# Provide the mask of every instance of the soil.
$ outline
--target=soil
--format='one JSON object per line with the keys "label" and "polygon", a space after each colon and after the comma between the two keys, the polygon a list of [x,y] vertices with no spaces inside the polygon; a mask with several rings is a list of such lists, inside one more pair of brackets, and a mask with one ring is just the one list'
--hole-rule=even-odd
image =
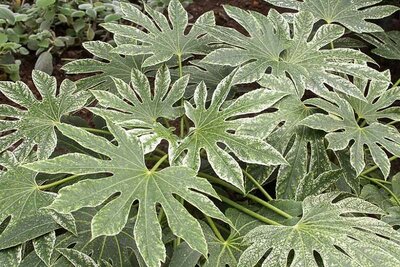
{"label": "soil", "polygon": [[[186,8],[191,16],[191,21],[195,21],[199,16],[208,11],[214,11],[216,18],[217,24],[237,29],[239,31],[244,32],[243,28],[226,14],[223,9],[223,5],[230,5],[239,7],[245,9],[256,11],[266,15],[272,7],[271,5],[262,0],[195,0]],[[76,47],[72,47],[60,54],[53,55],[54,59],[54,69],[53,74],[59,83],[66,78],[73,80],[81,79],[84,75],[66,75],[61,68],[62,66],[71,60],[92,57],[89,53],[84,50],[80,45]],[[36,61],[36,57],[33,54],[20,58],[22,62],[21,69],[21,80],[27,84],[34,90],[31,78],[31,72]],[[378,62],[382,69],[391,69],[394,81],[400,78],[400,69],[398,61],[384,59],[372,54],[371,56]],[[400,11],[396,14],[378,22],[385,30],[400,30]],[[288,11],[289,10],[273,7],[280,12]],[[4,103],[4,97],[0,97],[0,102]]]}

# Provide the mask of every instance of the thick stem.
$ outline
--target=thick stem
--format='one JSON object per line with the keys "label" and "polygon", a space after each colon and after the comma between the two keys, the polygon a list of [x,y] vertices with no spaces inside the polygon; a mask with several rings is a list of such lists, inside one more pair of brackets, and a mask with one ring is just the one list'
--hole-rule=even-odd
{"label": "thick stem", "polygon": [[[179,53],[177,54],[178,60],[177,58],[178,63],[179,73],[179,78],[182,78],[183,76],[182,56],[180,53]],[[182,138],[184,135],[185,123],[184,116],[186,115],[183,115],[180,120],[180,137]],[[182,98],[181,100],[181,104],[183,107],[184,102],[184,98]]]}
{"label": "thick stem", "polygon": [[156,171],[161,164],[168,158],[168,154],[167,154],[162,157],[161,158],[152,168],[149,172],[152,173],[156,172]]}
{"label": "thick stem", "polygon": [[[391,185],[393,184],[389,181],[383,180],[379,178],[376,178],[370,177],[368,175],[369,180],[374,180],[379,182],[383,184],[386,184]],[[366,176],[362,176],[360,177],[365,179],[365,177],[368,177]]]}
{"label": "thick stem", "polygon": [[400,85],[400,79],[398,79],[394,84],[392,88],[394,87],[398,87],[396,86]]}
{"label": "thick stem", "polygon": [[94,128],[82,127],[78,127],[80,128],[90,132],[95,133],[103,134],[112,135],[112,133],[106,130],[103,130]]}
{"label": "thick stem", "polygon": [[269,201],[273,200],[273,199],[268,193],[256,179],[249,173],[245,170],[243,170],[243,172],[250,180],[261,192]]}
{"label": "thick stem", "polygon": [[205,216],[205,218],[207,221],[209,225],[218,239],[222,242],[225,242],[225,240],[218,229],[213,221],[209,216]]}
{"label": "thick stem", "polygon": [[[248,194],[244,196],[262,205],[267,208],[284,217],[288,219],[294,218],[291,215],[274,206],[252,194],[248,193]],[[215,177],[208,174],[199,172],[199,176],[207,179],[211,182],[214,183],[219,184],[233,191],[242,195],[244,194],[240,190],[226,182],[221,180],[221,179]]]}
{"label": "thick stem", "polygon": [[75,179],[81,176],[82,175],[74,175],[67,177],[63,179],[56,181],[52,183],[38,186],[36,187],[40,190],[45,190],[59,185],[70,181]]}
{"label": "thick stem", "polygon": [[242,206],[239,204],[221,195],[219,195],[219,196],[223,202],[251,216],[267,224],[274,225],[281,225],[281,224],[275,221],[265,217]]}
{"label": "thick stem", "polygon": [[394,192],[387,187],[382,183],[379,181],[376,180],[378,179],[373,179],[369,177],[365,176],[360,176],[364,179],[371,181],[371,182],[376,184],[383,188],[385,190],[393,197],[398,206],[400,206],[400,201],[399,199]]}
{"label": "thick stem", "polygon": [[[360,176],[364,176],[370,173],[371,172],[372,172],[379,168],[378,165],[376,165],[366,170],[360,174]],[[392,161],[398,158],[397,156],[393,156],[389,158],[389,161]]]}

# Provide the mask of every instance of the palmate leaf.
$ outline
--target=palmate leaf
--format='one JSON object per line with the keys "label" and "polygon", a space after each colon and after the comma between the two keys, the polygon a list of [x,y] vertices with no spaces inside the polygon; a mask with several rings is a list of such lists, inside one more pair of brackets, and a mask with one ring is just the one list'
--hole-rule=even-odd
{"label": "palmate leaf", "polygon": [[49,266],[50,265],[51,257],[54,251],[55,242],[56,240],[56,236],[55,231],[51,231],[50,233],[44,235],[37,238],[32,242],[33,244],[34,250],[39,259],[47,266]]}
{"label": "palmate leaf", "polygon": [[224,242],[218,239],[207,224],[203,223],[203,227],[209,247],[209,256],[203,267],[236,267],[241,254],[246,248],[242,242],[243,236],[256,227],[262,225],[261,222],[235,209],[228,209],[225,213],[227,217],[231,220],[233,225],[230,229],[230,233]]}
{"label": "palmate leaf", "polygon": [[301,97],[306,88],[320,95],[327,91],[326,85],[333,86],[340,91],[362,99],[364,98],[357,88],[347,80],[341,77],[342,74],[348,74],[357,77],[365,77],[373,79],[386,79],[378,71],[353,61],[357,60],[373,61],[368,56],[358,51],[349,49],[322,49],[327,45],[342,36],[344,32],[344,28],[338,25],[324,25],[318,28],[313,36],[312,31],[314,26],[312,13],[302,12],[296,15],[294,20],[293,33],[291,33],[289,24],[280,14],[273,10],[270,11],[268,17],[253,11],[245,11],[235,7],[225,6],[224,8],[228,15],[244,27],[250,36],[243,35],[235,30],[219,26],[211,27],[205,27],[210,35],[222,42],[233,47],[227,48],[220,48],[210,53],[202,60],[206,63],[235,66],[241,66],[234,82],[247,83],[256,81],[263,77],[267,70],[278,76],[289,76],[295,83]]}
{"label": "palmate leaf", "polygon": [[[231,73],[235,68],[228,66],[208,64],[197,60],[192,60],[189,65],[183,67],[183,74],[185,75],[189,74],[190,76],[189,85],[186,90],[185,95],[186,98],[190,98],[193,97],[195,89],[198,84],[203,81],[209,90],[214,90],[218,86],[219,82]],[[210,91],[208,95],[210,99],[212,91]]]}
{"label": "palmate leaf", "polygon": [[132,87],[120,79],[116,78],[112,78],[118,91],[118,95],[109,92],[96,90],[92,92],[101,106],[109,109],[99,108],[90,108],[94,113],[109,119],[115,123],[125,128],[132,129],[130,132],[138,136],[143,144],[145,153],[152,152],[162,139],[166,139],[170,144],[170,149],[176,147],[178,137],[173,134],[171,130],[166,128],[157,121],[161,118],[172,120],[180,116],[184,113],[183,107],[175,107],[174,104],[182,99],[190,76],[185,76],[175,82],[170,89],[171,80],[169,71],[166,64],[157,71],[154,86],[154,90],[151,89],[149,81],[144,74],[138,70],[132,69],[131,80]]}
{"label": "palmate leaf", "polygon": [[364,119],[369,124],[376,122],[380,119],[390,119],[396,121],[400,121],[400,107],[392,106],[396,101],[400,100],[400,86],[392,87],[389,81],[391,80],[390,70],[382,73],[387,77],[388,81],[372,81],[368,82],[368,79],[355,79],[354,82],[359,89],[366,97],[366,101],[361,101],[349,96],[343,96],[351,105],[359,119]]}
{"label": "palmate leaf", "polygon": [[10,216],[10,220],[0,235],[0,249],[9,248],[43,235],[56,229],[60,228],[54,220],[49,212],[41,209],[51,204],[55,197],[55,193],[46,192],[39,190],[35,180],[37,173],[19,166],[21,158],[16,154],[6,151],[1,154],[1,159],[2,165],[7,167],[7,171],[0,173],[0,223],[3,223]]}
{"label": "palmate leaf", "polygon": [[108,128],[113,135],[118,145],[113,144],[107,140],[70,125],[60,124],[58,127],[61,132],[81,145],[96,152],[107,156],[111,160],[103,160],[82,154],[74,153],[63,155],[52,159],[26,164],[29,168],[48,173],[70,173],[74,174],[107,173],[113,173],[109,177],[90,180],[84,180],[60,189],[57,199],[48,207],[62,213],[66,213],[78,210],[83,207],[96,207],[114,195],[109,202],[96,213],[91,223],[92,239],[102,235],[111,236],[120,233],[126,224],[133,202],[139,201],[139,209],[134,228],[134,236],[141,255],[148,266],[159,266],[160,262],[165,260],[166,254],[164,245],[161,239],[161,228],[157,218],[156,204],[160,204],[164,211],[172,232],[184,240],[194,249],[205,255],[207,254],[207,245],[199,223],[174,196],[177,195],[209,216],[226,221],[225,217],[205,194],[219,198],[210,184],[204,179],[196,177],[196,172],[186,167],[169,167],[160,171],[148,170],[145,164],[142,148],[137,138],[127,132],[122,128],[108,121]]}
{"label": "palmate leaf", "polygon": [[19,266],[20,263],[22,259],[22,245],[19,246],[3,250],[0,250],[0,262],[5,266]]}
{"label": "palmate leaf", "polygon": [[265,89],[258,89],[243,95],[238,98],[227,107],[222,107],[230,90],[235,73],[235,72],[223,79],[213,93],[210,105],[206,109],[207,90],[204,83],[199,84],[195,92],[194,98],[195,106],[185,101],[186,116],[194,123],[194,127],[190,129],[189,135],[181,142],[175,152],[175,158],[178,158],[182,153],[186,151],[183,160],[184,164],[196,170],[200,169],[200,153],[203,148],[207,154],[207,157],[212,168],[219,177],[244,191],[244,184],[242,171],[237,161],[225,150],[219,144],[223,144],[241,160],[245,162],[266,165],[273,165],[286,164],[286,162],[278,151],[265,142],[258,138],[234,133],[240,126],[239,120],[235,120],[235,117],[242,115],[257,113],[265,110],[287,95],[287,93],[281,92],[276,92]]}
{"label": "palmate leaf", "polygon": [[[400,252],[398,244],[400,240],[400,234],[389,225],[375,218],[364,215],[371,214],[383,215],[383,211],[377,207],[361,199],[350,197],[336,201],[338,193],[330,193],[306,198],[303,202],[303,214],[301,218],[294,226],[276,226],[266,225],[260,226],[249,232],[245,237],[245,242],[251,244],[242,255],[239,262],[239,266],[246,267],[256,266],[257,262],[266,254],[262,266],[302,266],[313,267],[321,266],[316,258],[315,253],[319,254],[324,266],[347,266],[351,267],[400,266],[400,260],[398,256]],[[293,259],[289,256],[292,249],[294,253]]]}
{"label": "palmate leaf", "polygon": [[[291,95],[286,97],[272,107],[278,110],[274,112],[261,114],[255,118],[244,118],[240,120],[241,124],[239,129],[239,133],[250,135],[266,140],[282,154],[290,165],[281,165],[277,174],[276,193],[277,198],[293,199],[302,198],[307,191],[309,193],[324,190],[339,177],[337,171],[332,171],[330,161],[328,157],[324,143],[324,136],[322,132],[311,129],[301,124],[302,120],[314,113],[313,109],[307,106],[301,101],[297,91],[292,81],[285,77],[281,77],[277,78],[272,75],[265,75],[259,82],[261,86],[268,88],[274,91],[279,91],[283,90]],[[316,182],[323,178],[324,183],[320,184],[320,188]],[[327,178],[334,178],[327,182]],[[269,174],[274,173],[271,169]]]}
{"label": "palmate leaf", "polygon": [[143,67],[153,66],[167,61],[176,56],[181,59],[182,56],[190,56],[196,54],[205,54],[210,50],[209,46],[210,40],[205,34],[206,32],[199,28],[199,24],[211,26],[215,24],[215,19],[212,12],[208,12],[204,14],[198,19],[189,32],[185,34],[188,24],[188,15],[179,0],[172,0],[168,7],[168,15],[172,28],[167,19],[162,13],[152,9],[145,5],[145,10],[149,16],[141,12],[138,8],[131,4],[121,2],[121,10],[124,15],[124,19],[128,20],[145,28],[147,32],[143,31],[131,26],[106,23],[101,25],[112,33],[133,38],[134,38],[142,44],[122,44],[112,51],[125,55],[140,55],[145,54],[152,55],[143,62]]}
{"label": "palmate leaf", "polygon": [[56,96],[57,86],[56,79],[40,71],[34,70],[32,74],[33,81],[42,98],[40,101],[35,97],[27,85],[21,82],[0,82],[0,91],[8,98],[20,106],[27,109],[16,108],[9,105],[0,105],[0,132],[8,132],[0,137],[0,152],[8,148],[22,139],[20,146],[27,150],[31,150],[36,144],[37,148],[37,158],[44,159],[49,157],[55,149],[57,141],[55,130],[56,123],[60,121],[61,116],[77,110],[83,107],[87,100],[88,93],[75,93],[76,87],[74,83],[68,80],[64,80],[60,87],[60,93]]}
{"label": "palmate leaf", "polygon": [[73,266],[78,267],[82,266],[89,267],[99,267],[99,265],[88,255],[80,251],[73,249],[66,248],[64,249],[58,249],[58,252],[62,254]]}
{"label": "palmate leaf", "polygon": [[400,31],[392,31],[388,32],[382,32],[367,34],[357,35],[369,43],[377,48],[371,50],[373,53],[385,58],[388,59],[400,60]]}
{"label": "palmate leaf", "polygon": [[311,12],[317,20],[323,20],[329,23],[338,23],[344,26],[354,32],[375,32],[384,31],[381,27],[366,20],[375,19],[380,19],[388,16],[400,9],[398,7],[391,5],[375,5],[382,2],[382,0],[351,0],[353,1],[345,0],[306,0],[302,1],[294,0],[263,0],[277,6],[295,10]]}
{"label": "palmate leaf", "polygon": [[[61,249],[71,248],[82,252],[90,256],[94,261],[99,263],[103,260],[112,264],[113,267],[119,267],[132,266],[133,262],[131,259],[133,252],[139,260],[138,261],[142,263],[139,252],[138,252],[133,235],[133,229],[134,223],[131,219],[124,228],[118,235],[112,236],[103,236],[92,239],[91,236],[91,222],[93,217],[99,209],[94,208],[83,208],[73,214],[76,220],[77,234],[75,235],[68,232],[57,236],[55,247],[55,251],[52,255],[50,262],[50,266],[68,266],[68,262],[66,258],[60,256],[58,252]],[[33,252],[26,256],[19,267],[29,267],[33,266],[40,267],[45,266],[35,252]]]}
{"label": "palmate leaf", "polygon": [[[196,266],[201,256],[202,255],[198,252],[194,250],[185,242],[183,242],[175,248],[170,262],[168,266],[171,267],[179,267]],[[204,232],[204,227],[203,230]]]}
{"label": "palmate leaf", "polygon": [[[315,98],[307,100],[307,102],[320,108],[328,113],[328,115],[320,114],[314,114],[303,120],[303,124],[314,129],[319,129],[329,133],[325,136],[329,143],[328,148],[336,151],[345,149],[353,139],[354,143],[350,145],[350,161],[358,176],[363,170],[365,166],[364,152],[364,146],[368,147],[373,160],[378,166],[385,178],[389,175],[390,167],[390,162],[383,148],[395,156],[400,156],[400,135],[394,127],[380,123],[375,121],[377,116],[386,117],[383,111],[372,115],[373,120],[371,121],[371,116],[364,116],[369,118],[370,125],[360,126],[357,122],[355,114],[352,105],[354,105],[356,111],[358,110],[365,111],[372,110],[376,107],[379,109],[385,107],[394,101],[394,97],[385,97],[398,90],[395,88],[386,93],[382,100],[378,99],[375,103],[371,102],[379,96],[379,93],[371,98],[369,103],[354,102],[354,98],[350,103],[336,94],[332,94],[330,101]],[[376,84],[371,86],[371,95],[377,92],[372,89],[383,88]],[[380,94],[384,93],[381,90]]]}
{"label": "palmate leaf", "polygon": [[124,57],[111,52],[114,48],[113,46],[105,42],[99,41],[92,41],[83,43],[83,47],[99,59],[78,59],[66,64],[62,68],[68,74],[83,74],[97,73],[97,74],[87,77],[78,80],[76,83],[79,90],[86,90],[94,87],[98,90],[116,91],[111,77],[121,79],[126,82],[130,81],[132,69],[138,69],[144,72],[152,69],[150,68],[142,68],[142,65],[147,56],[142,55],[134,56],[126,56]]}

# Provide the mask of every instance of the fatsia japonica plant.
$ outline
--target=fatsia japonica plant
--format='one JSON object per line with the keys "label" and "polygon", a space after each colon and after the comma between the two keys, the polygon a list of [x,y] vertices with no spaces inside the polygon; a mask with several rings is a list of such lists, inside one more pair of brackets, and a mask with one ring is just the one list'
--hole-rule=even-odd
{"label": "fatsia japonica plant", "polygon": [[[371,20],[385,17],[397,11],[395,6],[378,5],[381,1],[308,0],[266,1],[296,12],[282,14],[273,9],[264,14],[227,5],[223,7],[228,16],[241,26],[240,30],[217,25],[213,12],[207,12],[192,23],[180,0],[171,0],[165,13],[145,5],[144,10],[123,1],[119,6],[126,23],[103,23],[103,27],[114,34],[113,42],[91,41],[83,46],[97,58],[77,60],[64,65],[67,74],[87,74],[76,82],[65,80],[57,87],[56,79],[39,71],[33,71],[34,91],[22,82],[0,82],[0,91],[12,104],[0,104],[0,266],[139,266],[143,267],[172,266],[248,267],[257,266],[347,266],[351,267],[400,266],[400,176],[390,164],[400,156],[400,134],[396,126],[400,119],[400,80],[393,85],[390,70],[382,71],[372,57],[358,49],[334,45],[346,35],[353,33],[374,46],[373,53],[395,60],[400,58],[396,45],[398,33],[387,34]],[[93,116],[84,121],[80,115],[83,108]]]}

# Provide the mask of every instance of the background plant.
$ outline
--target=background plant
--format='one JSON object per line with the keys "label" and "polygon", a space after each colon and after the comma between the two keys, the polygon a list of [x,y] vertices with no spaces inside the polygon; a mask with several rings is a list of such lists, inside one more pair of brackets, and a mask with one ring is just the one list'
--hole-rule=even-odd
{"label": "background plant", "polygon": [[[339,0],[286,1],[285,7],[293,9],[294,13],[280,13],[272,8],[267,15],[224,5],[227,15],[241,25],[246,32],[216,25],[214,14],[208,11],[192,23],[180,0],[171,0],[165,13],[146,5],[144,9],[129,3],[120,3],[118,9],[125,23],[104,21],[100,26],[114,34],[112,43],[99,40],[86,42],[83,46],[97,58],[76,60],[63,67],[70,74],[94,74],[74,82],[65,79],[57,89],[56,80],[42,71],[33,71],[33,82],[40,96],[35,96],[23,82],[0,82],[0,91],[14,103],[0,106],[1,131],[0,178],[0,261],[8,266],[298,266],[399,266],[400,240],[400,177],[391,163],[400,156],[400,141],[398,129],[400,79],[393,83],[391,72],[378,70],[374,59],[353,46],[343,47],[344,33],[352,32],[375,47],[377,55],[395,60],[396,34],[383,32],[375,23],[364,20],[385,17],[399,9],[386,5],[371,6],[356,0],[350,6]],[[83,109],[93,115],[90,125],[78,116]],[[325,12],[314,12],[308,7],[320,5]],[[278,5],[284,2],[267,0]],[[85,5],[81,11],[93,8]]]}
{"label": "background plant", "polygon": [[[111,0],[97,1],[91,2],[75,0],[71,1],[57,0],[59,1],[36,1],[31,4],[24,1],[15,1],[11,3],[9,1],[4,5],[0,6],[0,31],[4,41],[3,48],[10,47],[15,44],[13,49],[8,49],[7,53],[14,56],[21,55],[26,55],[32,50],[37,57],[35,68],[51,74],[53,69],[53,53],[60,53],[68,47],[79,45],[84,41],[93,40],[96,35],[104,37],[105,34],[104,30],[98,28],[98,23],[112,21],[120,19],[120,15],[117,14],[118,6],[116,2]],[[17,70],[18,63],[14,68],[12,80],[18,80]],[[10,61],[10,55],[7,59],[3,56],[4,59]]]}

